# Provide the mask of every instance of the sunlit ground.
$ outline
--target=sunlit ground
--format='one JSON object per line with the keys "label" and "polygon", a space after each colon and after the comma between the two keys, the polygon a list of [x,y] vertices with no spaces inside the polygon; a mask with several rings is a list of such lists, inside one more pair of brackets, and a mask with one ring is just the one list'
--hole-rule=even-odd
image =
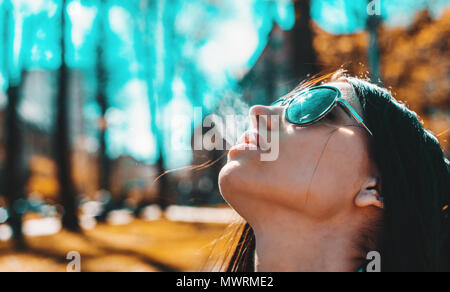
{"label": "sunlit ground", "polygon": [[9,241],[0,242],[0,271],[57,271],[64,272],[69,262],[66,258],[68,252],[75,251],[81,253],[81,270],[85,272],[108,271],[188,271],[209,270],[211,263],[207,260],[212,251],[219,252],[224,249],[223,242],[215,243],[217,239],[223,236],[229,223],[205,223],[177,222],[161,219],[152,222],[135,219],[128,223],[123,225],[100,224],[89,230],[84,230],[82,234],[74,234],[63,230],[53,235],[39,236],[27,236],[28,249],[24,251],[15,251]]}

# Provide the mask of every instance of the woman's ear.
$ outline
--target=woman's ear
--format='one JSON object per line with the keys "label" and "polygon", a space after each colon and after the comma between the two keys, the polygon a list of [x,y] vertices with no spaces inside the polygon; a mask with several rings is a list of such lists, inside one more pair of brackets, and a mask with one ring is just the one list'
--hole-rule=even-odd
{"label": "woman's ear", "polygon": [[379,192],[379,179],[376,177],[370,177],[363,185],[360,191],[357,195],[355,199],[355,205],[362,208],[366,207],[373,206],[383,209],[384,208],[384,204]]}

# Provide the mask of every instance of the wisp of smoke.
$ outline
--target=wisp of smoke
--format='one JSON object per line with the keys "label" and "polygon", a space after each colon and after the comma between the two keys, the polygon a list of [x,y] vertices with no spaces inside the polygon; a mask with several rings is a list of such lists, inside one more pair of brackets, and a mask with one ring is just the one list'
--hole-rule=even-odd
{"label": "wisp of smoke", "polygon": [[250,106],[242,100],[242,95],[234,91],[228,91],[219,102],[214,114],[219,117],[216,121],[216,123],[222,123],[221,125],[217,125],[220,130],[222,131],[221,135],[226,142],[227,143],[227,147],[236,143],[239,138],[246,130],[249,126],[249,116],[248,114]]}

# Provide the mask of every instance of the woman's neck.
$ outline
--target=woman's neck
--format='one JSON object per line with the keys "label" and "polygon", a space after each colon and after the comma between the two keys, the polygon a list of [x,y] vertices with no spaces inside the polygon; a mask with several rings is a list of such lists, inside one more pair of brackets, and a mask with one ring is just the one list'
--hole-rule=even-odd
{"label": "woman's neck", "polygon": [[275,224],[265,223],[263,228],[255,227],[256,245],[256,270],[262,272],[305,271],[356,271],[361,265],[357,258],[361,258],[361,254],[355,244],[356,238],[355,226],[352,226],[343,220],[334,220],[334,222],[320,223],[305,220],[299,216],[296,218],[285,218],[290,215],[283,214],[283,218],[276,219],[271,217],[270,221]]}

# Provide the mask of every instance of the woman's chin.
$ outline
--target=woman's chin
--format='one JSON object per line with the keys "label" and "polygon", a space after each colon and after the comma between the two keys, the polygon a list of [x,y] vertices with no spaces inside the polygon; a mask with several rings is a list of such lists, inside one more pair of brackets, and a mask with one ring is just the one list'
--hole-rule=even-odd
{"label": "woman's chin", "polygon": [[219,176],[219,185],[226,183],[229,183],[232,178],[232,177],[236,175],[236,172],[239,172],[239,167],[240,169],[241,165],[240,161],[236,160],[228,160],[226,164],[224,165],[220,171]]}
{"label": "woman's chin", "polygon": [[224,167],[220,171],[218,180],[219,184],[220,192],[226,201],[228,194],[236,191],[235,188],[241,183],[239,182],[242,177],[241,164],[238,160],[228,160]]}

